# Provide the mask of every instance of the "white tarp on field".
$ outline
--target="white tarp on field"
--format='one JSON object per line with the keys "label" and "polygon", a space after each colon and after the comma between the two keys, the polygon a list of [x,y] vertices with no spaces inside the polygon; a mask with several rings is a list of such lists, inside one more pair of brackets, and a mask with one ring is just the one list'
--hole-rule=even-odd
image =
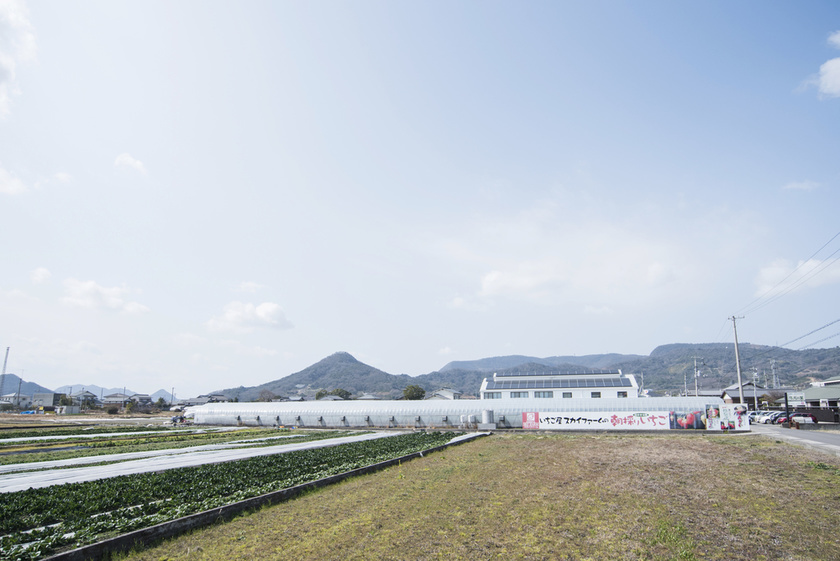
{"label": "white tarp on field", "polygon": [[[159,451],[164,455],[132,460],[111,464],[7,474],[0,477],[0,493],[12,492],[33,488],[39,488],[66,483],[92,481],[118,476],[230,461],[307,449],[326,447],[347,443],[394,436],[403,432],[374,432],[359,435],[327,439],[310,442],[251,448],[194,451],[184,454],[178,449]],[[37,469],[36,464],[24,464],[30,469]]]}

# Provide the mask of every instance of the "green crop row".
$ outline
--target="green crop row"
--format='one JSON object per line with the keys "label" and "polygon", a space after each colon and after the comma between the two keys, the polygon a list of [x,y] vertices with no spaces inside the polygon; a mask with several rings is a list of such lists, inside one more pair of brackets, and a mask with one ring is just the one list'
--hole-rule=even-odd
{"label": "green crop row", "polygon": [[222,463],[110,478],[91,482],[67,484],[39,489],[0,494],[0,559],[37,559],[59,548],[74,547],[95,542],[106,534],[122,533],[296,485],[437,446],[449,441],[454,435],[437,433],[414,433],[317,449],[299,451]]}

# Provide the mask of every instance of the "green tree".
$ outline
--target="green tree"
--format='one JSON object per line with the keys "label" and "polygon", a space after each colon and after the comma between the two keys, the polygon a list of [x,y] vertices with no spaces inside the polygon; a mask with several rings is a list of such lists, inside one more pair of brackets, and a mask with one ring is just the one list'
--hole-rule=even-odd
{"label": "green tree", "polygon": [[342,388],[335,388],[337,389],[333,389],[330,393],[331,395],[335,395],[342,398],[346,400],[350,398],[352,394],[349,391]]}
{"label": "green tree", "polygon": [[324,389],[320,389],[315,395],[315,399],[318,400],[327,395],[328,395],[328,391]]}
{"label": "green tree", "polygon": [[425,390],[421,387],[417,385],[408,385],[403,391],[403,395],[404,399],[411,400],[422,400],[425,396]]}
{"label": "green tree", "polygon": [[159,398],[155,404],[155,406],[159,409],[164,409],[168,407],[167,403],[163,397],[159,397]]}

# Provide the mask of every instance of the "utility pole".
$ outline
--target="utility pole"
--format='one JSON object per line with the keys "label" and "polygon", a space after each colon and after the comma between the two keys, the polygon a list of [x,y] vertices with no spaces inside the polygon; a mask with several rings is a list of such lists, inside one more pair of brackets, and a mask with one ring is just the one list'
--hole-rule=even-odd
{"label": "utility pole", "polygon": [[737,378],[739,389],[739,393],[740,403],[744,405],[744,397],[740,362],[739,351],[739,347],[738,343],[736,321],[738,319],[743,319],[743,317],[737,317],[733,316],[730,318],[733,322],[735,346],[736,364]]}
{"label": "utility pole", "polygon": [[695,393],[695,397],[698,397],[698,384],[699,372],[697,366],[697,358],[699,358],[695,356],[694,359],[694,377]]}
{"label": "utility pole", "polygon": [[0,397],[2,397],[3,385],[5,380],[6,370],[10,347],[6,348],[4,363],[3,364],[2,374],[0,374]]}

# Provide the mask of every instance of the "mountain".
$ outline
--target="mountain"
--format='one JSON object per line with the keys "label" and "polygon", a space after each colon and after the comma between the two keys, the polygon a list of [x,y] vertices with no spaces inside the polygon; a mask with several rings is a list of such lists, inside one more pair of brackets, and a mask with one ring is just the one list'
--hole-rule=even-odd
{"label": "mountain", "polygon": [[251,401],[259,399],[262,392],[269,392],[276,397],[303,394],[313,394],[319,389],[329,390],[342,388],[356,395],[363,393],[374,393],[386,395],[400,395],[405,386],[416,383],[415,379],[407,375],[392,375],[360,362],[347,352],[338,352],[301,371],[280,379],[257,386],[235,388],[213,392],[224,394],[231,398],[237,398],[241,401]]}
{"label": "mountain", "polygon": [[440,372],[446,372],[452,370],[469,370],[487,372],[493,372],[517,367],[528,363],[549,366],[557,366],[570,365],[592,369],[609,369],[616,363],[646,358],[640,355],[598,354],[596,355],[568,356],[558,356],[543,358],[515,355],[487,358],[470,361],[453,361],[441,368]]}
{"label": "mountain", "polygon": [[0,395],[5,395],[17,393],[18,391],[23,395],[31,395],[35,393],[49,393],[53,391],[36,383],[24,381],[16,375],[11,373],[6,373],[3,379],[3,386],[0,390]]}
{"label": "mountain", "polygon": [[[698,388],[713,389],[722,388],[737,382],[737,371],[733,343],[713,343],[708,344],[670,344],[656,347],[648,357],[616,363],[612,368],[620,368],[623,372],[636,374],[638,380],[644,374],[645,387],[655,390],[670,391],[682,389],[686,386],[693,392],[695,359],[699,373]],[[779,347],[740,343],[739,350],[742,382],[752,380],[754,375],[758,384],[764,387],[772,386],[774,371],[780,385],[804,387],[810,382],[840,375],[840,348],[793,350]]]}
{"label": "mountain", "polygon": [[149,395],[154,403],[161,398],[168,403],[170,403],[173,401],[173,397],[171,393],[163,389],[161,389]]}
{"label": "mountain", "polygon": [[[609,354],[539,358],[520,355],[494,357],[470,361],[452,361],[438,371],[413,377],[404,374],[392,375],[360,362],[346,352],[336,353],[301,371],[259,386],[234,388],[217,392],[242,401],[256,400],[262,397],[300,395],[313,396],[317,390],[346,389],[356,396],[364,393],[373,393],[385,397],[397,397],[408,384],[416,384],[430,392],[446,386],[468,395],[477,395],[483,379],[495,372],[566,372],[621,369],[625,374],[633,374],[644,387],[656,393],[676,393],[686,388],[693,392],[695,376],[695,357],[698,371],[697,383],[698,389],[720,389],[737,382],[737,377],[733,344],[712,343],[708,344],[671,344],[658,347],[648,356],[639,355]],[[752,380],[755,375],[760,386],[772,387],[774,370],[780,385],[803,387],[810,382],[840,375],[840,348],[799,350],[743,343],[739,347],[743,382]]]}

